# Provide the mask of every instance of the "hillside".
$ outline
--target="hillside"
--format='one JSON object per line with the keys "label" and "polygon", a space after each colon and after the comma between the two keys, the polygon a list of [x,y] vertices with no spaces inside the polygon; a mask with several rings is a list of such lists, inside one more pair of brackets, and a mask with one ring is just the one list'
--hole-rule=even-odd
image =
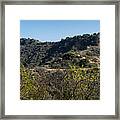
{"label": "hillside", "polygon": [[40,42],[39,40],[22,38],[20,40],[20,74],[20,99],[23,100],[99,100],[100,98],[100,33],[96,33],[92,34],[89,34],[79,35],[71,37],[67,37],[58,42]]}
{"label": "hillside", "polygon": [[85,67],[89,67],[93,66],[93,62],[95,66],[98,65],[99,61],[100,51],[99,42],[100,44],[100,33],[95,33],[93,34],[87,34],[79,35],[72,37],[66,37],[65,39],[61,39],[61,41],[57,42],[41,42],[38,40],[22,38],[20,40],[20,47],[21,63],[26,67],[35,67],[35,66],[51,68],[66,68],[68,67],[68,63],[74,64],[78,66],[84,65],[83,66]]}

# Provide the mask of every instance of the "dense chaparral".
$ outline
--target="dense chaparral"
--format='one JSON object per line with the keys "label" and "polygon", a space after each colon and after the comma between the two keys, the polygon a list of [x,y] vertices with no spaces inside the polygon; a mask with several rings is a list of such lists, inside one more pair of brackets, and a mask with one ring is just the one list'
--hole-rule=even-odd
{"label": "dense chaparral", "polygon": [[57,42],[42,42],[38,40],[27,38],[29,39],[23,38],[20,39],[20,63],[21,61],[20,70],[20,99],[23,100],[99,100],[100,98],[100,33],[95,33],[91,34],[87,34],[79,35],[71,37],[67,37]]}

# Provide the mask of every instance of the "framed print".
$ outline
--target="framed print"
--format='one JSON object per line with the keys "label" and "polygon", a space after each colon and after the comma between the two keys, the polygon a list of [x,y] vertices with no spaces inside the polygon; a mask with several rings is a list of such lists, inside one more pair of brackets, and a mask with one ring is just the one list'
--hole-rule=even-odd
{"label": "framed print", "polygon": [[59,1],[54,1],[5,1],[1,2],[1,79],[1,118],[4,119],[119,119],[119,46],[119,3],[117,0],[105,1],[80,1],[82,0],[74,1],[71,0],[67,1]]}

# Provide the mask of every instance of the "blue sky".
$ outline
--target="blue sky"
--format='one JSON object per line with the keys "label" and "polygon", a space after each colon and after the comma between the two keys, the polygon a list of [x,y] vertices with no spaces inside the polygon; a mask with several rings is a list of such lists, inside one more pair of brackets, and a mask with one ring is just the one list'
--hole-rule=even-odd
{"label": "blue sky", "polygon": [[63,38],[77,35],[81,35],[87,33],[91,33],[89,34],[96,32],[100,32],[100,21],[98,20],[21,20],[20,23],[20,37],[23,38],[33,38],[42,41],[59,41]]}

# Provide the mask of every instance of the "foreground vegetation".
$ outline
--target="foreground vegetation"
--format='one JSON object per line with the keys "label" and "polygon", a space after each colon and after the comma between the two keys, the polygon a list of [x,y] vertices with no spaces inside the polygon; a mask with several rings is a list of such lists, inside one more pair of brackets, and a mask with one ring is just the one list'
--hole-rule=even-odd
{"label": "foreground vegetation", "polygon": [[20,91],[21,89],[20,95],[21,99],[28,100],[98,100],[100,96],[100,76],[99,70],[100,69],[96,68],[85,70],[80,69],[82,68],[77,68],[73,65],[74,66],[70,66],[70,68],[66,70],[59,70],[59,69],[53,72],[40,68],[38,69],[39,68],[30,69],[32,70],[26,69],[22,64],[21,69],[21,82]]}

